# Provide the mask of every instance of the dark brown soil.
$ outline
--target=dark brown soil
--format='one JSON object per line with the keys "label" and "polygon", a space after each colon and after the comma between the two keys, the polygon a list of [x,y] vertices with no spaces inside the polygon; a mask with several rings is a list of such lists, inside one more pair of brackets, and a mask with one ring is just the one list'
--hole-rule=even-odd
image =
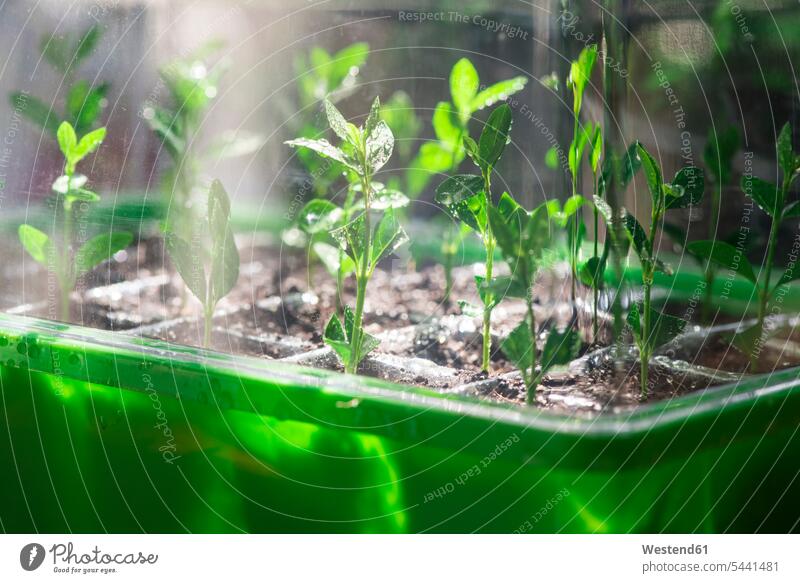
{"label": "dark brown soil", "polygon": [[[363,362],[361,373],[403,383],[509,403],[525,403],[525,389],[518,374],[498,349],[498,341],[523,319],[525,305],[517,300],[503,302],[493,313],[492,373],[488,376],[479,370],[481,343],[478,319],[462,316],[455,300],[464,299],[477,305],[473,267],[456,268],[451,300],[443,299],[444,273],[438,264],[416,268],[405,258],[393,258],[376,271],[369,288],[364,322],[368,332],[381,338],[380,348]],[[336,281],[318,263],[308,262],[305,254],[260,238],[238,241],[242,261],[238,285],[219,305],[214,319],[211,347],[217,350],[340,370],[338,359],[322,343],[321,329],[336,310]],[[203,333],[198,302],[184,291],[183,284],[167,263],[158,240],[142,243],[126,257],[108,263],[87,281],[84,292],[74,294],[72,322],[197,346],[201,345]],[[573,413],[590,413],[631,408],[642,402],[635,353],[622,366],[607,357],[585,357],[546,376],[533,401],[537,407]],[[688,346],[669,356],[711,370],[682,372],[663,359],[652,366],[648,401],[667,399],[735,379],[714,371],[744,372],[749,361],[719,334],[707,339],[697,350]],[[568,324],[571,316],[567,270],[555,270],[542,277],[535,290],[537,320],[544,329]],[[52,303],[38,301],[13,310],[19,313],[53,318]],[[774,345],[769,356],[781,366],[800,364],[800,349],[780,353]],[[47,275],[41,269],[24,272],[28,289]],[[354,301],[353,281],[349,277],[343,293],[345,302]],[[586,327],[586,301],[579,306],[581,326]],[[800,337],[792,337],[791,347],[800,346]]]}

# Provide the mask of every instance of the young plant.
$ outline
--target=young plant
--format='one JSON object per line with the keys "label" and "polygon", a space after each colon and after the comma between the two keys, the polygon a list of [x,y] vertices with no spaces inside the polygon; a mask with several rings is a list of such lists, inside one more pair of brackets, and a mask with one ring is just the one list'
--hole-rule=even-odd
{"label": "young plant", "polygon": [[174,233],[183,230],[190,233],[195,219],[193,215],[193,197],[202,195],[201,170],[210,162],[247,155],[256,151],[265,143],[261,136],[247,132],[227,132],[205,144],[198,132],[213,101],[219,93],[220,80],[226,68],[224,63],[210,64],[210,57],[221,48],[221,43],[214,41],[202,47],[190,56],[176,60],[160,70],[160,76],[169,94],[169,102],[163,105],[149,104],[143,108],[143,115],[167,152],[173,165],[165,175],[163,188],[167,205],[167,215],[164,222],[164,231]]}
{"label": "young plant", "polygon": [[219,180],[214,180],[208,190],[206,220],[195,226],[188,239],[185,233],[167,232],[165,237],[166,249],[177,270],[187,287],[203,306],[204,325],[203,346],[208,348],[211,337],[211,325],[216,305],[236,284],[239,274],[240,259],[230,224],[230,198]]}
{"label": "young plant", "polygon": [[[484,283],[492,284],[493,276],[493,262],[496,243],[491,223],[488,219],[488,210],[493,204],[491,194],[491,175],[508,142],[512,123],[512,113],[508,104],[502,104],[491,113],[477,143],[468,136],[464,135],[464,147],[467,154],[481,171],[480,176],[469,174],[455,175],[442,182],[436,190],[436,199],[455,220],[464,223],[481,237],[486,252],[485,275],[475,277],[483,307],[482,311],[483,327],[482,370],[488,371],[490,362],[491,332],[491,314],[499,299]],[[459,303],[470,311],[476,311],[463,301]]]}
{"label": "young plant", "polygon": [[[567,83],[573,94],[573,138],[569,148],[568,164],[571,176],[572,196],[577,196],[580,189],[580,174],[584,151],[588,142],[592,145],[592,162],[595,187],[597,183],[597,170],[601,148],[599,143],[602,139],[600,132],[589,128],[581,129],[580,117],[585,89],[591,78],[592,71],[597,59],[597,45],[589,45],[581,51],[577,60],[572,62]],[[580,250],[585,230],[582,213],[578,212],[573,215],[568,226],[568,232],[570,236],[569,247],[569,255],[572,274],[572,297],[574,302],[576,295],[576,283],[580,275],[578,265]]]}
{"label": "young plant", "polygon": [[[358,197],[353,204],[355,211],[345,224],[333,230],[331,235],[355,265],[356,293],[355,311],[344,308],[344,325],[335,313],[325,327],[324,340],[340,357],[347,373],[356,373],[363,358],[378,346],[379,341],[364,331],[363,320],[367,286],[379,262],[408,240],[391,205],[385,206],[378,202],[381,198],[372,179],[391,157],[394,145],[394,139],[391,129],[380,117],[380,102],[377,97],[363,126],[358,127],[348,122],[330,101],[325,100],[325,109],[330,126],[345,148],[335,146],[323,139],[319,140],[301,138],[285,142],[290,146],[307,148],[324,157],[333,159],[356,174],[360,180],[360,189],[356,191]],[[336,212],[335,205],[324,200],[329,206],[320,209],[324,218]]]}
{"label": "young plant", "polygon": [[67,35],[63,36],[53,35],[44,36],[41,43],[41,52],[46,61],[62,76],[66,94],[63,106],[63,111],[59,114],[52,110],[52,106],[25,92],[14,92],[9,95],[14,111],[18,111],[55,138],[61,121],[68,121],[78,135],[82,135],[94,127],[105,105],[109,84],[104,82],[95,85],[84,79],[76,79],[76,71],[84,60],[91,55],[102,35],[102,29],[96,24],[89,27],[79,36]]}
{"label": "young plant", "polygon": [[[473,64],[467,58],[462,58],[452,68],[449,79],[451,102],[438,102],[434,111],[432,122],[436,140],[423,143],[407,174],[407,191],[410,197],[417,198],[433,175],[442,173],[455,174],[465,156],[464,137],[469,136],[468,125],[475,113],[522,90],[527,82],[527,78],[520,76],[501,81],[481,90],[479,76]],[[444,230],[442,248],[446,280],[445,299],[449,298],[452,287],[452,269],[455,257],[465,236],[471,231],[465,222],[456,227],[448,221]]]}
{"label": "young plant", "polygon": [[762,343],[767,333],[764,324],[770,300],[781,286],[800,278],[800,272],[791,263],[775,282],[772,278],[778,234],[781,224],[788,219],[800,217],[800,201],[786,202],[792,184],[800,173],[800,156],[793,151],[791,128],[787,122],[780,132],[776,146],[778,164],[783,176],[779,186],[756,177],[743,176],[741,182],[742,189],[759,207],[771,217],[771,224],[764,267],[757,276],[754,267],[743,254],[743,250],[724,242],[711,240],[690,243],[686,248],[692,253],[705,258],[712,263],[730,270],[754,284],[758,295],[758,318],[753,326],[734,335],[733,343],[751,357],[751,367],[755,370]]}
{"label": "young plant", "polygon": [[[651,216],[649,232],[645,230],[633,215],[622,209],[622,220],[631,246],[639,258],[642,275],[642,304],[633,304],[628,315],[628,321],[640,354],[641,368],[641,392],[646,398],[648,390],[649,363],[655,349],[671,340],[681,332],[686,324],[684,320],[662,313],[651,306],[651,293],[656,271],[670,273],[669,269],[657,256],[657,235],[667,211],[689,207],[700,202],[704,191],[704,177],[701,169],[694,167],[684,167],[677,172],[670,184],[663,181],[661,169],[656,161],[641,144],[636,143],[637,163],[644,171],[651,198]],[[610,226],[614,218],[610,206],[597,196],[594,203]]]}
{"label": "young plant", "polygon": [[572,327],[562,333],[555,330],[550,331],[540,358],[537,343],[539,335],[533,305],[533,287],[543,254],[550,246],[553,235],[548,205],[544,204],[529,212],[523,209],[508,193],[504,193],[496,207],[488,206],[488,218],[502,254],[510,269],[511,275],[506,277],[497,277],[487,286],[497,298],[511,297],[522,298],[526,301],[526,319],[515,328],[502,342],[500,348],[509,359],[519,368],[526,387],[528,404],[533,402],[536,389],[545,373],[556,364],[563,364],[575,358],[580,347],[580,337]]}
{"label": "young plant", "polygon": [[133,239],[130,233],[124,232],[99,234],[78,246],[79,242],[75,240],[74,220],[77,209],[75,202],[88,203],[99,201],[99,195],[85,187],[88,179],[85,175],[76,173],[77,165],[100,146],[106,134],[105,127],[95,130],[79,138],[70,122],[62,122],[57,131],[57,140],[65,161],[63,174],[53,184],[52,188],[60,202],[62,218],[61,241],[57,242],[40,230],[28,224],[19,225],[18,234],[22,245],[34,260],[46,267],[55,274],[60,290],[60,300],[61,320],[69,321],[69,297],[79,278],[116,253],[130,245]]}

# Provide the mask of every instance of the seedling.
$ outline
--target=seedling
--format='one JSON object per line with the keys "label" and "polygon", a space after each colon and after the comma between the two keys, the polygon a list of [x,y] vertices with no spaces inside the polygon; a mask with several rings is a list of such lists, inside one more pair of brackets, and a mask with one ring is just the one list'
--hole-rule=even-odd
{"label": "seedling", "polygon": [[758,317],[755,325],[734,335],[733,343],[751,357],[751,367],[755,370],[761,347],[767,334],[764,323],[770,301],[780,287],[800,277],[800,270],[796,270],[793,262],[784,270],[777,282],[772,281],[778,234],[781,224],[788,219],[800,217],[800,201],[787,202],[789,190],[800,172],[800,156],[793,151],[791,128],[787,122],[780,132],[776,146],[778,164],[783,176],[780,187],[754,176],[743,175],[741,182],[742,189],[759,207],[771,217],[771,224],[764,267],[757,276],[754,267],[743,254],[742,249],[720,241],[699,241],[686,246],[689,251],[731,271],[748,280],[755,286],[758,296]]}
{"label": "seedling", "polygon": [[[289,146],[309,148],[324,157],[335,160],[356,174],[361,182],[354,205],[356,212],[345,224],[333,230],[331,235],[355,265],[356,293],[355,312],[345,307],[344,324],[335,313],[325,327],[324,340],[340,357],[347,373],[356,373],[363,358],[378,346],[379,341],[362,329],[367,286],[379,262],[409,239],[399,223],[394,208],[376,204],[376,186],[372,179],[391,157],[394,145],[394,137],[390,128],[380,117],[380,102],[377,97],[363,126],[358,127],[348,122],[330,101],[324,100],[329,125],[345,147],[337,147],[327,141],[301,138],[286,142]],[[337,211],[330,202],[321,216],[326,217]],[[373,230],[373,213],[377,222]]]}
{"label": "seedling", "polygon": [[[651,198],[651,215],[650,228],[647,232],[634,216],[621,208],[622,220],[631,245],[641,262],[643,303],[632,305],[628,315],[628,321],[640,354],[641,368],[641,391],[643,396],[647,396],[650,359],[655,349],[668,342],[681,333],[685,326],[685,321],[654,309],[651,303],[651,292],[656,272],[671,273],[670,269],[658,257],[656,242],[659,229],[668,210],[686,208],[701,201],[704,190],[704,177],[701,169],[693,167],[684,167],[677,172],[671,183],[664,183],[660,166],[641,144],[637,143],[635,149],[638,160],[633,169],[640,164],[644,171]],[[613,218],[611,207],[597,196],[594,203],[608,224],[612,225]]]}
{"label": "seedling", "polygon": [[[323,48],[315,46],[307,53],[298,53],[293,61],[297,82],[297,92],[301,113],[296,116],[287,114],[287,118],[297,121],[292,126],[298,136],[311,139],[318,138],[319,134],[314,118],[318,111],[318,104],[326,98],[335,103],[344,98],[357,87],[358,75],[366,63],[369,53],[369,44],[359,42],[347,46],[332,55]],[[321,159],[309,150],[299,150],[297,156],[308,174],[313,180],[312,186],[316,196],[324,196],[335,182],[342,176],[344,168],[337,162],[331,159]]]}
{"label": "seedling", "polygon": [[68,121],[78,135],[82,135],[94,127],[105,105],[109,84],[104,82],[95,85],[84,79],[75,79],[77,69],[86,58],[92,54],[102,35],[102,29],[96,24],[89,27],[79,36],[68,35],[64,36],[46,35],[41,41],[41,51],[46,61],[62,76],[66,90],[66,97],[61,115],[52,110],[52,106],[25,92],[12,92],[10,97],[13,108],[50,134],[55,139],[61,121]]}
{"label": "seedling", "polygon": [[[488,371],[490,360],[491,334],[491,314],[499,299],[484,282],[492,283],[493,277],[493,262],[496,243],[491,224],[488,218],[488,210],[493,204],[491,196],[491,175],[508,142],[512,123],[512,113],[508,104],[502,104],[491,113],[477,143],[468,136],[464,136],[464,149],[480,171],[481,175],[464,174],[452,176],[439,185],[436,191],[436,199],[456,221],[463,222],[480,236],[486,250],[485,275],[475,277],[483,307],[481,311],[483,320],[483,329],[482,370]],[[462,306],[474,313],[475,309],[460,301]]]}
{"label": "seedling", "polygon": [[[413,198],[417,197],[434,175],[444,172],[452,175],[456,173],[465,156],[464,137],[469,136],[468,125],[474,114],[522,90],[528,81],[521,76],[498,82],[480,91],[479,76],[473,64],[467,58],[462,58],[452,68],[449,79],[451,102],[438,102],[434,111],[432,122],[436,140],[424,143],[410,166],[407,176],[407,193]],[[457,251],[470,229],[464,222],[459,228],[448,222],[444,230],[442,249],[446,281],[445,298],[449,298],[452,287],[452,269]]]}
{"label": "seedling", "polygon": [[527,309],[526,319],[515,328],[502,342],[500,349],[519,369],[526,387],[528,404],[533,402],[536,389],[545,373],[554,365],[568,362],[576,356],[580,346],[580,337],[572,327],[562,333],[555,330],[550,331],[539,359],[537,340],[539,336],[533,305],[533,287],[544,252],[550,247],[553,235],[548,205],[544,204],[529,212],[525,211],[508,193],[504,193],[496,207],[488,206],[488,218],[500,249],[511,270],[511,276],[496,278],[486,286],[498,298],[511,297],[524,298]]}
{"label": "seedling", "polygon": [[167,251],[177,270],[187,287],[203,306],[204,325],[203,346],[208,347],[210,343],[212,320],[217,303],[234,287],[238,279],[240,260],[230,222],[230,198],[219,180],[214,180],[208,190],[206,219],[200,224],[195,225],[188,239],[183,238],[185,233],[168,232],[165,239]]}
{"label": "seedling", "polygon": [[213,40],[188,57],[176,60],[160,70],[160,75],[169,95],[169,102],[163,105],[148,104],[143,110],[143,114],[172,160],[172,167],[165,175],[163,188],[167,201],[167,216],[163,226],[165,232],[191,231],[194,220],[192,199],[195,194],[202,195],[201,170],[209,163],[223,159],[248,155],[258,150],[264,143],[262,136],[245,132],[226,132],[206,145],[198,132],[211,104],[219,92],[220,80],[226,69],[224,61],[211,66],[210,57],[222,47],[220,43]]}
{"label": "seedling", "polygon": [[106,136],[106,129],[102,127],[79,138],[70,122],[62,122],[57,131],[57,140],[65,159],[63,175],[54,182],[52,188],[61,201],[62,221],[60,245],[45,233],[28,224],[20,225],[18,232],[21,243],[32,258],[55,274],[61,293],[60,307],[62,321],[69,321],[69,297],[79,278],[116,253],[130,245],[133,239],[132,234],[125,232],[99,234],[78,246],[73,229],[74,217],[77,210],[75,203],[91,203],[101,199],[98,194],[85,187],[89,178],[76,172],[77,165],[100,146]]}
{"label": "seedling", "polygon": [[[597,185],[597,169],[601,150],[600,143],[602,139],[598,126],[596,132],[593,128],[581,129],[580,117],[585,89],[591,78],[592,71],[597,58],[597,45],[589,45],[581,51],[577,60],[572,62],[567,83],[573,94],[573,138],[569,148],[568,164],[571,176],[572,192],[573,197],[577,196],[580,189],[580,174],[584,151],[588,142],[592,146],[592,164],[594,176],[594,184]],[[571,288],[573,303],[576,297],[576,283],[580,277],[578,265],[581,244],[584,237],[585,229],[581,212],[577,212],[571,218],[568,226],[569,240],[569,256],[572,275],[572,284]],[[594,265],[594,272],[600,266]],[[594,257],[598,256],[596,251]]]}

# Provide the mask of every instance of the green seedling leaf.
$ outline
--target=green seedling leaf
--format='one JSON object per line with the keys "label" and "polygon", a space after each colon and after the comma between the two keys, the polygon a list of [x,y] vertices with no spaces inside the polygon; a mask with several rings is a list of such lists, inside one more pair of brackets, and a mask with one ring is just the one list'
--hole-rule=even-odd
{"label": "green seedling leaf", "polygon": [[552,234],[549,213],[547,207],[543,204],[533,210],[528,216],[527,225],[524,225],[523,235],[524,237],[523,247],[529,261],[534,262],[539,260],[546,249],[550,246]]}
{"label": "green seedling leaf", "polygon": [[651,344],[654,348],[667,344],[683,332],[687,324],[685,320],[651,309],[651,322],[653,325],[653,330]]}
{"label": "green seedling leaf", "polygon": [[591,149],[590,163],[594,173],[598,173],[600,158],[601,160],[603,139],[601,125],[596,124],[590,139]]}
{"label": "green seedling leaf", "polygon": [[783,213],[783,218],[793,218],[800,217],[800,201],[794,201],[785,206]]}
{"label": "green seedling leaf", "polygon": [[55,248],[50,239],[45,233],[36,228],[26,224],[21,224],[18,229],[18,235],[21,243],[30,256],[38,263],[46,267],[55,259]]}
{"label": "green seedling leaf", "polygon": [[586,201],[584,197],[580,195],[575,195],[570,197],[565,201],[562,213],[565,218],[568,218],[575,214],[585,203]]}
{"label": "green seedling leaf", "polygon": [[572,62],[568,79],[566,84],[571,87],[573,92],[573,111],[578,114],[582,107],[582,100],[586,85],[590,80],[592,71],[597,58],[597,45],[589,45],[583,49],[579,55],[578,60]]}
{"label": "green seedling leaf", "polygon": [[624,189],[632,180],[635,175],[641,167],[642,161],[638,154],[639,145],[637,141],[631,144],[623,157],[623,164],[621,180],[622,184],[621,185]]}
{"label": "green seedling leaf", "polygon": [[381,120],[381,106],[379,96],[376,96],[372,104],[371,108],[364,126],[364,133],[369,137],[377,130],[378,124]]}
{"label": "green seedling leaf", "polygon": [[510,96],[522,90],[525,86],[527,82],[527,77],[519,76],[503,81],[499,82],[479,92],[473,99],[470,105],[471,112],[478,111],[486,107],[491,106],[500,101],[504,101]]}
{"label": "green seedling leaf", "polygon": [[468,135],[465,135],[462,141],[463,149],[467,154],[474,164],[480,168],[482,163],[480,155],[478,143]]}
{"label": "green seedling leaf", "polygon": [[785,175],[792,175],[798,167],[794,154],[792,144],[792,136],[791,125],[787,122],[782,128],[778,138],[776,147],[778,160],[779,164]]}
{"label": "green seedling leaf", "polygon": [[552,91],[557,92],[559,91],[560,84],[560,80],[558,76],[554,71],[538,79],[542,86]]}
{"label": "green seedling leaf", "polygon": [[757,284],[757,277],[751,264],[739,249],[727,243],[720,241],[697,241],[688,244],[686,247],[689,252],[730,270],[745,278],[754,284]]}
{"label": "green seedling leaf", "polygon": [[340,149],[334,146],[324,139],[317,139],[297,138],[297,139],[286,141],[285,144],[294,147],[303,147],[314,151],[324,157],[330,158],[338,162],[354,171],[358,172],[359,170],[356,164]]}
{"label": "green seedling leaf", "polygon": [[788,283],[795,280],[800,279],[800,268],[795,266],[793,267],[789,267],[784,270],[779,280],[773,289],[773,290],[780,286]]}
{"label": "green seedling leaf", "polygon": [[219,180],[213,180],[208,191],[208,221],[212,240],[215,245],[223,242],[229,228],[230,206],[230,200],[228,195],[223,186]]}
{"label": "green seedling leaf", "polygon": [[581,341],[579,333],[573,328],[568,328],[561,332],[555,329],[551,330],[548,336],[542,351],[541,360],[541,372],[545,373],[554,366],[558,365],[567,364],[577,357],[580,351]]}
{"label": "green seedling leaf", "polygon": [[221,242],[214,250],[212,257],[211,270],[209,282],[210,286],[209,293],[211,304],[214,305],[234,288],[239,276],[240,260],[232,229],[228,226]]}
{"label": "green seedling leaf", "polygon": [[651,195],[654,206],[660,209],[660,204],[663,186],[663,180],[660,167],[656,161],[640,143],[637,143],[637,152],[644,170],[647,182]]}
{"label": "green seedling leaf", "polygon": [[641,260],[645,261],[652,258],[653,251],[646,233],[642,226],[634,216],[626,212],[623,217],[623,223],[630,240],[633,245],[634,249]]}
{"label": "green seedling leaf", "polygon": [[576,176],[580,168],[584,150],[587,142],[587,136],[585,132],[581,131],[578,132],[576,140],[571,141],[568,153],[568,162],[570,173],[574,176]]}
{"label": "green seedling leaf", "polygon": [[686,167],[679,170],[672,182],[672,187],[679,187],[678,196],[666,196],[666,210],[685,208],[698,204],[702,199],[705,187],[704,174],[701,169],[694,167]]}
{"label": "green seedling leaf", "polygon": [[341,227],[334,230],[330,233],[334,240],[338,242],[341,247],[358,265],[367,250],[364,249],[366,237],[366,227],[364,214],[362,213]]}
{"label": "green seedling leaf", "polygon": [[57,70],[62,73],[66,73],[75,54],[74,47],[72,47],[72,38],[55,36],[55,35],[42,37],[41,52],[46,61]]}
{"label": "green seedling leaf", "polygon": [[86,80],[80,80],[73,84],[68,93],[66,100],[66,104],[67,114],[74,126],[76,133],[80,134],[90,129],[101,113],[103,101],[107,92],[108,84],[104,83],[92,89]]}
{"label": "green seedling leaf", "polygon": [[72,125],[68,122],[63,122],[58,126],[57,137],[58,143],[62,153],[68,161],[72,159],[74,150],[78,142],[76,134]]}
{"label": "green seedling leaf", "polygon": [[553,146],[547,150],[544,160],[545,164],[549,169],[553,170],[557,170],[559,166],[559,149],[557,146]]}
{"label": "green seedling leaf", "polygon": [[500,214],[504,221],[508,221],[511,216],[522,208],[519,204],[508,192],[504,192],[501,196],[497,206],[497,210]]}
{"label": "green seedling leaf", "polygon": [[338,317],[335,313],[332,315],[325,328],[323,336],[324,343],[331,347],[337,354],[346,366],[350,363],[353,356],[351,347]]}
{"label": "green seedling leaf", "polygon": [[742,176],[741,182],[741,186],[746,195],[753,199],[762,210],[774,218],[777,216],[778,196],[778,188],[773,184],[756,177]]}
{"label": "green seedling leaf", "polygon": [[203,266],[202,253],[199,243],[191,245],[186,241],[173,233],[167,233],[165,240],[166,249],[179,274],[189,289],[198,300],[205,305],[207,298],[207,290],[205,270]]}
{"label": "green seedling leaf", "polygon": [[[380,345],[380,340],[375,337],[364,332],[362,327],[361,344],[358,361],[360,362],[364,357]],[[352,344],[353,338],[353,334],[355,326],[355,315],[349,307],[345,306],[344,310],[345,320],[345,332],[348,342]]]}
{"label": "green seedling leaf", "polygon": [[467,58],[462,58],[456,63],[451,71],[450,78],[450,88],[452,99],[461,119],[464,126],[473,112],[472,104],[478,92],[479,86],[479,79],[477,71],[471,62]]}
{"label": "green seedling leaf", "polygon": [[75,257],[75,278],[78,278],[87,273],[104,261],[110,258],[116,253],[128,247],[133,241],[133,235],[124,231],[119,233],[106,233],[98,235],[87,241],[78,251]]}
{"label": "green seedling leaf", "polygon": [[502,104],[492,111],[482,132],[478,144],[478,150],[481,163],[481,167],[485,172],[490,168],[494,167],[510,140],[510,134],[512,123],[512,115],[511,108],[506,104]]}
{"label": "green seedling leaf", "polygon": [[76,65],[80,63],[94,51],[102,35],[102,30],[98,24],[93,24],[85,31],[78,41],[74,54],[75,62]]}
{"label": "green seedling leaf", "polygon": [[400,224],[393,209],[389,209],[384,214],[380,222],[376,228],[372,243],[371,258],[371,263],[373,270],[379,261],[393,252],[400,246],[408,241],[408,235]]}
{"label": "green seedling leaf", "polygon": [[328,122],[331,128],[338,137],[345,142],[351,142],[351,137],[350,132],[348,129],[348,123],[338,109],[327,99],[324,100],[324,105]]}
{"label": "green seedling leaf", "polygon": [[178,135],[179,124],[177,119],[173,118],[172,114],[163,108],[156,108],[152,109],[152,115],[148,118],[148,122],[152,130],[157,136],[173,159],[177,159],[185,148],[185,140]]}
{"label": "green seedling leaf", "polygon": [[306,233],[311,234],[323,233],[328,232],[340,223],[344,215],[342,209],[328,200],[322,199],[313,199],[306,204],[301,210],[298,215],[296,221],[297,226]]}
{"label": "green seedling leaf", "polygon": [[329,65],[326,72],[326,90],[329,92],[334,92],[340,89],[345,81],[354,77],[362,66],[366,63],[369,53],[369,44],[362,42],[349,45],[340,50],[329,59]]}
{"label": "green seedling leaf", "polygon": [[488,217],[492,230],[494,236],[506,260],[513,269],[519,259],[523,257],[522,238],[520,235],[520,225],[511,223],[511,217],[507,220],[497,208],[489,206],[488,209]]}
{"label": "green seedling leaf", "polygon": [[[339,342],[348,342],[349,339],[344,327],[342,325],[338,316],[334,314],[329,320],[324,331],[324,337],[326,341],[331,340]],[[349,311],[349,307],[345,309]]]}
{"label": "green seedling leaf", "polygon": [[212,246],[212,259],[209,283],[210,287],[209,292],[211,304],[214,305],[234,287],[238,279],[240,263],[239,253],[236,247],[232,228],[229,223],[230,217],[230,198],[219,180],[214,180],[210,187],[208,197],[208,221],[210,230]]}
{"label": "green seedling leaf", "polygon": [[89,154],[95,151],[102,143],[106,135],[106,128],[102,127],[83,136],[71,152],[68,158],[72,164],[76,164],[79,162]]}
{"label": "green seedling leaf", "polygon": [[379,120],[374,129],[368,136],[366,142],[366,155],[371,173],[376,172],[383,167],[392,155],[394,144],[394,137],[390,128],[384,121]]}
{"label": "green seedling leaf", "polygon": [[533,352],[532,348],[534,340],[531,335],[530,325],[526,320],[514,328],[510,334],[501,342],[500,349],[507,358],[518,368],[522,370],[527,370],[531,368]]}
{"label": "green seedling leaf", "polygon": [[461,147],[460,140],[462,136],[462,132],[457,125],[457,115],[449,102],[439,102],[435,108],[432,121],[435,134],[439,141],[450,146],[453,151]]}
{"label": "green seedling leaf", "polygon": [[19,92],[15,92],[10,95],[11,105],[15,112],[18,112],[43,129],[56,136],[58,125],[56,114],[46,105],[39,99],[27,94]]}
{"label": "green seedling leaf", "polygon": [[330,275],[336,277],[340,271],[346,275],[355,272],[355,262],[338,248],[326,243],[320,241],[312,243],[312,248],[314,252],[323,264]]}
{"label": "green seedling leaf", "polygon": [[602,289],[604,285],[605,262],[602,257],[591,257],[582,265],[578,273],[581,283],[592,289]]}
{"label": "green seedling leaf", "polygon": [[472,175],[456,175],[447,179],[437,187],[435,201],[440,204],[455,218],[464,222],[473,229],[481,233],[485,232],[486,222],[485,196],[483,192],[484,182],[480,176]]}
{"label": "green seedling leaf", "polygon": [[739,133],[735,126],[729,126],[717,133],[712,133],[711,137],[704,151],[704,161],[709,171],[713,176],[717,185],[730,183],[732,173],[732,162],[735,154],[739,147]]}

